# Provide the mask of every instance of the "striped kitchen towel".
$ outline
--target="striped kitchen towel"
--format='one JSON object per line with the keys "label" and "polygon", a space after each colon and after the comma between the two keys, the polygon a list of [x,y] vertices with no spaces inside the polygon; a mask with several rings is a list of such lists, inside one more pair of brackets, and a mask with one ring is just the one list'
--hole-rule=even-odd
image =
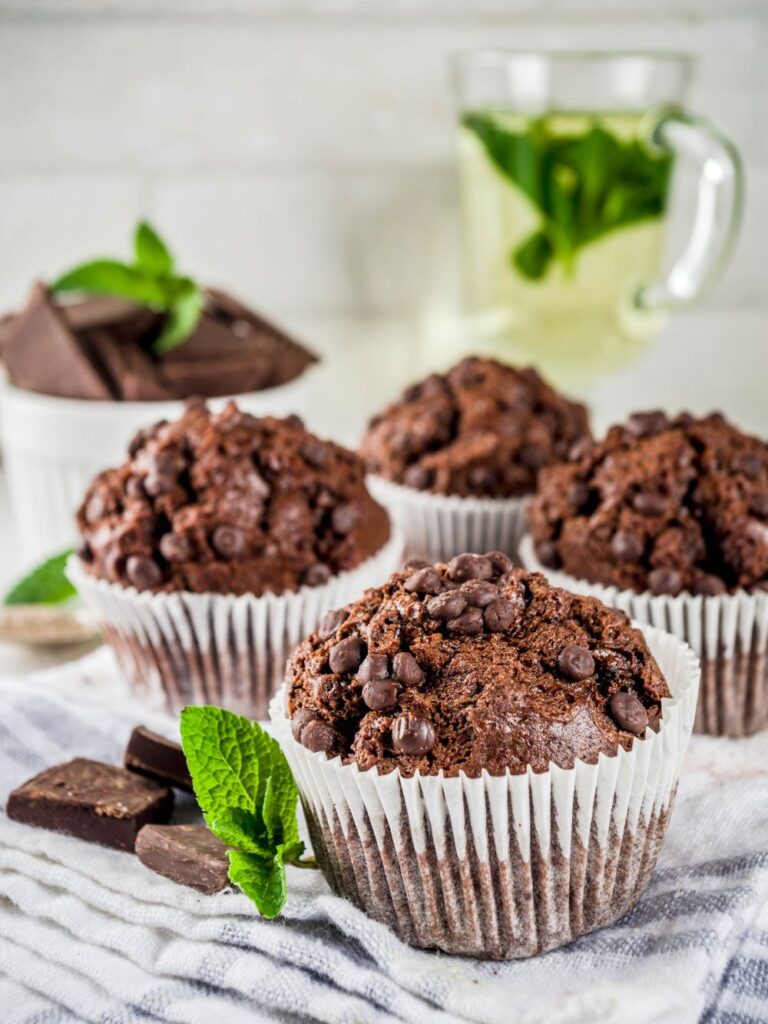
{"label": "striped kitchen towel", "polygon": [[[529,1024],[645,1024],[649,1022],[748,1024],[768,1020],[768,733],[745,741],[694,737],[658,870],[638,906],[618,923],[543,957],[510,963],[483,962],[409,949],[389,931],[331,893],[318,873],[291,870],[288,901],[281,919],[263,922],[245,896],[232,892],[204,897],[147,871],[133,856],[16,824],[0,813],[0,1023],[5,1024],[165,1021],[206,1024],[272,1021],[376,1022],[405,1021],[421,1024],[466,1021]],[[118,763],[130,728],[140,721],[173,736],[174,721],[146,713],[119,684],[109,652],[102,650],[82,661],[32,679],[0,681],[0,807],[11,789],[39,770],[78,754]],[[194,813],[191,801],[180,812]]]}

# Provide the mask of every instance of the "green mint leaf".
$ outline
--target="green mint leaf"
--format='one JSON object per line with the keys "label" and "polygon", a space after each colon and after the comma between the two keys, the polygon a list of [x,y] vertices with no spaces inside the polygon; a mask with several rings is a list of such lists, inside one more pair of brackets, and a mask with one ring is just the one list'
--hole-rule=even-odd
{"label": "green mint leaf", "polygon": [[222,842],[234,849],[267,857],[271,856],[275,845],[265,832],[262,821],[250,812],[237,808],[229,808],[214,814],[211,818],[211,829]]}
{"label": "green mint leaf", "polygon": [[200,288],[188,278],[176,279],[180,284],[177,293],[168,306],[166,319],[161,332],[153,346],[154,355],[162,356],[187,340],[197,327],[203,309],[204,299]]}
{"label": "green mint leaf", "polygon": [[299,841],[296,813],[298,798],[298,792],[290,770],[279,746],[275,744],[276,750],[273,754],[272,768],[265,790],[262,807],[262,814],[267,833],[273,843],[292,844]]}
{"label": "green mint leaf", "polygon": [[59,277],[50,287],[51,291],[58,294],[72,291],[113,296],[160,308],[166,308],[169,301],[169,291],[167,283],[144,270],[113,260],[94,260],[75,268]]}
{"label": "green mint leaf", "polygon": [[134,238],[135,265],[139,268],[158,275],[170,275],[174,268],[174,259],[168,248],[151,225],[146,222],[140,222],[137,226]]}
{"label": "green mint leaf", "polygon": [[70,599],[76,595],[76,590],[66,577],[64,570],[72,551],[68,550],[49,559],[34,569],[14,585],[4,598],[4,605],[37,604],[57,604]]}
{"label": "green mint leaf", "polygon": [[282,846],[278,846],[272,857],[263,857],[234,850],[228,850],[230,880],[242,890],[253,902],[263,917],[271,919],[277,916],[284,905],[286,897],[286,877]]}

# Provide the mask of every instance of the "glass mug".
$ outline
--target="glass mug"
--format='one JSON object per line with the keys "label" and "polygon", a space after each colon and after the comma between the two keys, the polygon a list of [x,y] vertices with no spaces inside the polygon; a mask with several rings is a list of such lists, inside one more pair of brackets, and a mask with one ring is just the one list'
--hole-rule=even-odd
{"label": "glass mug", "polygon": [[[459,161],[467,315],[463,343],[468,348],[514,362],[534,363],[560,383],[581,383],[629,359],[659,329],[665,313],[696,303],[715,283],[729,259],[738,231],[743,199],[743,175],[736,147],[709,123],[682,110],[693,64],[689,56],[669,53],[546,53],[482,50],[457,55],[454,68],[460,115]],[[681,254],[665,274],[665,234],[676,167],[685,163],[696,168],[698,179],[693,224]]]}

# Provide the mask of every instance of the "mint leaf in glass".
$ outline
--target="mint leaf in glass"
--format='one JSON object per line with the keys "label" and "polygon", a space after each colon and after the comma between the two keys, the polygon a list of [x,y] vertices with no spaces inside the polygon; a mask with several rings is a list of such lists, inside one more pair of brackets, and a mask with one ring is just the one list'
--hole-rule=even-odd
{"label": "mint leaf in glass", "polygon": [[5,606],[32,604],[58,604],[71,599],[76,595],[76,591],[65,575],[65,566],[72,552],[68,550],[48,559],[17,582],[6,595],[3,602]]}
{"label": "mint leaf in glass", "polygon": [[180,725],[182,744],[198,802],[209,827],[228,848],[230,879],[254,902],[263,917],[272,918],[280,913],[286,898],[285,866],[315,867],[314,859],[301,860],[305,845],[299,838],[297,818],[298,792],[287,762],[278,743],[255,722],[217,707],[192,707],[182,710]]}
{"label": "mint leaf in glass", "polygon": [[651,150],[639,138],[625,139],[610,133],[596,121],[578,133],[561,133],[552,126],[558,114],[532,118],[513,129],[497,113],[471,112],[464,115],[463,126],[479,140],[494,168],[529,200],[540,218],[536,230],[515,246],[508,259],[522,277],[532,281],[542,280],[557,261],[567,275],[574,272],[577,256],[584,247],[608,233],[643,220],[660,217],[664,211],[673,161],[668,154]]}
{"label": "mint leaf in glass", "polygon": [[134,262],[130,263],[112,259],[99,259],[86,262],[64,273],[49,286],[53,294],[73,292],[118,297],[144,305],[165,314],[164,323],[153,347],[154,354],[161,356],[184,342],[196,330],[203,308],[203,295],[201,287],[189,277],[176,274],[174,258],[163,240],[147,222],[140,222],[136,229],[134,239]]}

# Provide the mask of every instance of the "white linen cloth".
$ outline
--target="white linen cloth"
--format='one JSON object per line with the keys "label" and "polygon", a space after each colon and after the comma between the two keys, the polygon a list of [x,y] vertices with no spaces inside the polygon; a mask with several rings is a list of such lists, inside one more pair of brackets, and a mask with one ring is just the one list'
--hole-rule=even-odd
{"label": "white linen cloth", "polygon": [[[693,738],[666,841],[656,873],[637,908],[618,923],[540,958],[506,963],[476,961],[411,949],[347,902],[332,895],[319,873],[289,869],[289,898],[280,920],[264,922],[244,895],[233,891],[205,897],[150,872],[134,856],[11,822],[0,812],[0,1023],[5,1024],[160,1021],[200,1024],[303,1020],[342,1023],[402,1021],[424,1024],[472,1021],[494,1024],[645,1024],[651,1022],[746,1024],[768,1021],[768,735],[743,740]],[[102,649],[86,659],[32,678],[0,681],[0,807],[14,787],[42,769],[79,755],[119,763],[130,729],[140,721],[173,737],[175,721],[148,713],[119,683],[110,653]],[[180,820],[195,814],[192,800],[177,802]]]}

